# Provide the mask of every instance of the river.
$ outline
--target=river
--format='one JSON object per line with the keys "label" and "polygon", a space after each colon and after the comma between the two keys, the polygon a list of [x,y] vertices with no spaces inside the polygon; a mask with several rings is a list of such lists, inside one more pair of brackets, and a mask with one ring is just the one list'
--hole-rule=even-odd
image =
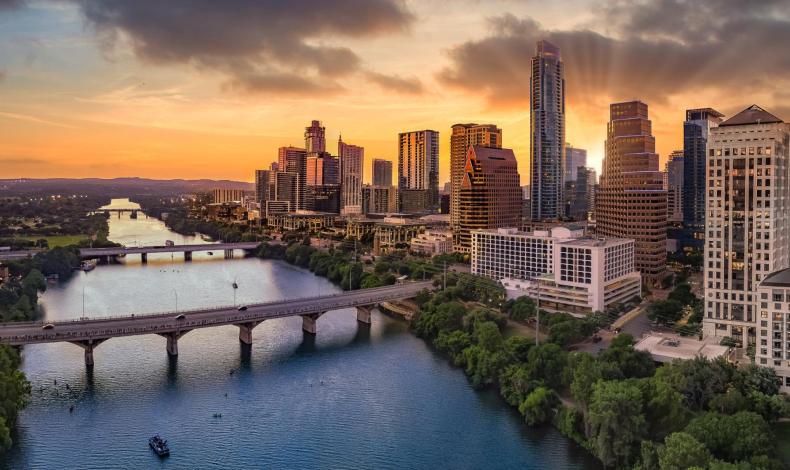
{"label": "river", "polygon": [[[22,367],[34,389],[29,406],[20,413],[14,448],[5,463],[6,468],[68,468],[91,469],[126,468],[454,468],[525,468],[530,469],[599,468],[594,459],[551,427],[532,429],[493,392],[472,391],[461,369],[454,368],[408,331],[406,323],[374,311],[372,326],[358,324],[353,310],[326,313],[319,321],[317,336],[303,335],[299,317],[266,321],[253,331],[253,347],[243,350],[238,340],[238,329],[233,326],[194,330],[179,340],[179,357],[171,360],[165,351],[165,339],[155,335],[111,339],[94,349],[95,367],[87,373],[81,349],[68,343],[25,346]],[[326,280],[282,262],[251,258],[229,260],[197,253],[191,263],[184,263],[181,255],[150,255],[147,265],[131,254],[119,264],[100,266],[89,273],[79,273],[61,285],[50,287],[40,300],[47,320],[71,319],[83,315],[96,316],[151,312],[263,301],[323,294],[339,290]],[[200,237],[183,237],[168,230],[160,221],[142,216],[133,221],[128,213],[110,218],[110,239],[125,244],[201,243]],[[157,432],[169,439],[172,456],[159,460],[148,447],[146,439]],[[127,200],[113,200],[111,207],[129,207]]]}

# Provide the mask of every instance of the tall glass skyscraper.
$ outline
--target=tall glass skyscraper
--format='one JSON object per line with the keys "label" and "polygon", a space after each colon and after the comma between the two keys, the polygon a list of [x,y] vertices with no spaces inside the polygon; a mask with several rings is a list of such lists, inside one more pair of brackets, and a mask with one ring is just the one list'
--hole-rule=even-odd
{"label": "tall glass skyscraper", "polygon": [[682,202],[684,236],[683,245],[702,248],[704,240],[705,217],[706,205],[705,201],[706,169],[706,152],[710,131],[721,123],[723,115],[712,108],[687,109],[684,125],[683,191]]}
{"label": "tall glass skyscraper", "polygon": [[563,212],[563,194],[565,131],[564,69],[559,48],[546,40],[538,41],[536,54],[532,59],[532,74],[530,82],[531,99],[530,104],[531,130],[531,216],[533,221],[554,220],[559,219]]}

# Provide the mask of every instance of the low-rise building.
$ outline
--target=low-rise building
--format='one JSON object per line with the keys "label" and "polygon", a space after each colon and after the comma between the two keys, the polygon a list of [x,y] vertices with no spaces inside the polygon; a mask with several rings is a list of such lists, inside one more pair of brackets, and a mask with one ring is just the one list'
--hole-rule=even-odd
{"label": "low-rise building", "polygon": [[790,394],[790,269],[785,269],[768,275],[759,285],[757,289],[757,310],[759,318],[759,326],[757,330],[757,341],[755,356],[757,365],[774,368],[781,381],[782,391]]}
{"label": "low-rise building", "polygon": [[412,251],[426,254],[433,256],[441,254],[449,253],[453,251],[452,242],[452,232],[449,230],[427,230],[411,239],[410,248]]}
{"label": "low-rise building", "polygon": [[646,352],[650,354],[655,362],[662,363],[670,363],[676,360],[690,360],[700,356],[708,359],[713,360],[723,357],[727,358],[730,352],[730,347],[673,334],[647,334],[634,345],[635,350]]}
{"label": "low-rise building", "polygon": [[506,289],[517,294],[510,296],[526,295],[540,299],[541,307],[546,310],[582,314],[605,309],[612,304],[619,303],[641,296],[641,277],[634,267],[634,241],[627,239],[586,237],[582,230],[571,230],[565,227],[554,227],[549,231],[519,232],[516,228],[472,231],[471,273],[488,277],[502,282]]}
{"label": "low-rise building", "polygon": [[272,214],[268,219],[268,225],[279,231],[307,230],[311,232],[316,232],[333,226],[337,217],[336,213],[328,213],[301,210],[291,213],[284,213]]}
{"label": "low-rise building", "polygon": [[206,205],[206,218],[210,220],[226,222],[244,221],[247,220],[247,210],[244,205],[238,202],[224,202],[222,203],[214,203]]}
{"label": "low-rise building", "polygon": [[219,204],[229,202],[239,202],[243,200],[244,196],[244,191],[239,189],[228,189],[218,188],[212,190],[212,203]]}

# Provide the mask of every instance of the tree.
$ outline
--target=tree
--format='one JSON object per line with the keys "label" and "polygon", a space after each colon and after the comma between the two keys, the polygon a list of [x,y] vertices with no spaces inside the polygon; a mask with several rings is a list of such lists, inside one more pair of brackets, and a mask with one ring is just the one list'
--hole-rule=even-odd
{"label": "tree", "polygon": [[652,437],[659,440],[676,431],[683,430],[690,418],[690,412],[686,406],[683,395],[666,382],[656,377],[650,377],[639,381],[642,390],[646,417],[649,427],[649,432]]}
{"label": "tree", "polygon": [[599,364],[593,357],[588,354],[580,354],[573,368],[572,379],[570,387],[572,398],[586,411],[593,392],[594,385],[603,378],[601,368]]}
{"label": "tree", "polygon": [[776,395],[779,391],[781,382],[774,369],[771,368],[758,366],[753,364],[750,364],[745,367],[738,369],[734,377],[734,382],[743,395],[747,396],[753,392],[759,392],[768,395]]}
{"label": "tree", "polygon": [[22,371],[18,370],[20,362],[18,353],[12,348],[8,346],[0,346],[0,454],[11,446],[10,430],[15,425],[18,411],[26,406],[30,391],[30,385]]}
{"label": "tree", "polygon": [[677,362],[662,367],[656,372],[656,376],[664,380],[683,395],[689,408],[694,411],[707,409],[709,402],[715,395],[725,393],[728,389],[736,370],[735,366],[722,359],[711,361],[703,357],[697,357],[690,360]]}
{"label": "tree", "polygon": [[524,321],[535,316],[536,312],[536,305],[533,299],[526,296],[521,296],[516,299],[512,299],[507,301],[503,309],[513,320],[520,321]]}
{"label": "tree", "polygon": [[683,308],[684,304],[674,299],[669,299],[667,300],[658,300],[651,303],[648,307],[648,318],[653,321],[665,325],[672,325],[683,317]]}
{"label": "tree", "polygon": [[466,366],[465,371],[473,387],[478,389],[495,383],[501,371],[505,366],[507,361],[505,356],[501,351],[497,352],[491,352],[478,345],[474,345],[467,348],[463,351],[464,359]]}
{"label": "tree", "polygon": [[488,351],[493,352],[500,350],[503,344],[503,338],[496,323],[489,321],[476,323],[474,331],[474,337],[479,345]]}
{"label": "tree", "polygon": [[563,371],[567,363],[567,353],[556,344],[548,343],[534,347],[529,351],[527,367],[531,377],[535,380],[542,380],[547,386],[556,390],[562,386]]}
{"label": "tree", "polygon": [[462,365],[463,361],[463,350],[472,345],[471,335],[461,330],[455,330],[450,332],[446,331],[441,331],[433,343],[438,350],[447,354],[451,357],[455,365]]}
{"label": "tree", "polygon": [[533,380],[525,364],[516,364],[506,367],[499,377],[500,393],[507,403],[513,406],[519,406],[524,400],[529,393],[541,384],[540,382]]}
{"label": "tree", "polygon": [[551,419],[553,409],[559,402],[555,392],[545,387],[538,387],[531,392],[519,406],[519,411],[524,417],[528,425],[533,426],[546,423]]}
{"label": "tree", "polygon": [[652,376],[655,370],[655,364],[650,354],[643,351],[638,351],[633,348],[633,337],[628,334],[620,334],[612,340],[610,347],[600,353],[598,358],[601,362],[613,364],[618,369],[624,378],[639,378]]}
{"label": "tree", "polygon": [[639,452],[640,442],[647,436],[647,425],[643,412],[642,397],[639,388],[631,381],[600,381],[594,385],[593,392],[585,423],[592,450],[605,466],[622,468],[627,467],[634,463]]}
{"label": "tree", "polygon": [[771,455],[773,451],[774,440],[770,425],[759,415],[752,412],[739,412],[733,415],[723,415],[712,412],[707,412],[691,421],[684,431],[707,447],[715,457],[728,461],[747,460],[753,456],[760,455]]}
{"label": "tree", "polygon": [[691,435],[681,432],[676,432],[666,437],[664,447],[658,449],[658,457],[661,470],[683,470],[693,467],[706,468],[711,459],[711,453],[705,446]]}

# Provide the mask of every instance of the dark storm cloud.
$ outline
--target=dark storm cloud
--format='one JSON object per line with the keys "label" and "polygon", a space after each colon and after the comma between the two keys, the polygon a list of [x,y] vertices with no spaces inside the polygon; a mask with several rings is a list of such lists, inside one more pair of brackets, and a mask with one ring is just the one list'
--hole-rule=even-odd
{"label": "dark storm cloud", "polygon": [[368,79],[385,89],[399,93],[406,94],[422,94],[424,90],[422,83],[416,78],[403,78],[403,77],[387,75],[375,72],[368,72],[366,75]]}
{"label": "dark storm cloud", "polygon": [[103,1],[77,0],[89,25],[97,31],[107,46],[112,47],[122,38],[130,44],[136,56],[151,63],[164,64],[180,63],[191,64],[203,69],[218,70],[229,77],[227,87],[248,91],[283,90],[311,92],[340,88],[334,80],[361,70],[360,59],[351,49],[324,43],[334,39],[369,37],[406,30],[415,18],[399,0],[336,0],[331,2],[318,0],[167,0],[109,0]]}
{"label": "dark storm cloud", "polygon": [[674,94],[715,87],[727,87],[738,93],[777,88],[787,83],[790,71],[790,55],[787,50],[790,39],[789,2],[768,0],[753,10],[745,6],[748,2],[729,0],[699,0],[692,2],[673,0],[643,2],[625,1],[611,2],[593,22],[601,30],[610,29],[604,34],[588,29],[548,30],[532,19],[506,15],[490,19],[491,34],[484,38],[463,43],[449,50],[451,65],[438,73],[439,81],[472,93],[482,93],[492,106],[521,106],[529,100],[530,57],[534,54],[536,41],[546,38],[561,47],[566,70],[566,90],[570,99],[578,103],[588,102],[603,94],[618,99],[640,98],[652,102],[662,102]]}

